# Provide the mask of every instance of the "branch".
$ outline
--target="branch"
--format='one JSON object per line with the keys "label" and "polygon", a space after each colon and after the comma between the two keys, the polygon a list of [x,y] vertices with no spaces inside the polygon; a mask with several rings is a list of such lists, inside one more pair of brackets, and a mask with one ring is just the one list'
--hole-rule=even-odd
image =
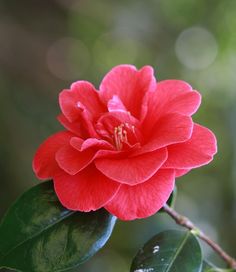
{"label": "branch", "polygon": [[182,226],[194,232],[195,235],[205,242],[217,253],[218,253],[221,258],[228,264],[230,268],[236,269],[236,260],[230,256],[217,244],[213,241],[197,227],[195,226],[191,220],[184,216],[180,214],[166,204],[163,206],[163,210],[174,219],[177,224]]}

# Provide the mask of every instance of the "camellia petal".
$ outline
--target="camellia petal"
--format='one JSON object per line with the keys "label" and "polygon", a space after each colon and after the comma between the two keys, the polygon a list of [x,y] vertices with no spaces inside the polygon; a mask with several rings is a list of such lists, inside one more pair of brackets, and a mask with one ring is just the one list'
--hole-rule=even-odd
{"label": "camellia petal", "polygon": [[175,177],[180,177],[186,174],[191,171],[191,167],[190,169],[175,169]]}
{"label": "camellia petal", "polygon": [[117,95],[115,95],[112,97],[113,98],[109,100],[107,105],[109,113],[110,112],[114,112],[112,111],[118,112],[116,111],[120,112],[119,111],[123,112],[127,112],[127,110],[120,99]]}
{"label": "camellia petal", "polygon": [[54,177],[54,184],[55,190],[60,201],[67,209],[87,212],[91,211],[96,210],[102,207],[110,200],[114,197],[118,190],[121,184],[115,182],[111,180],[106,177],[101,173],[92,165],[75,175],[71,176],[64,172],[62,172],[58,175]]}
{"label": "camellia petal", "polygon": [[94,126],[93,119],[90,113],[84,106],[85,105],[80,104],[80,106],[78,103],[78,107],[80,107],[82,111],[81,110],[80,120],[79,120],[83,126],[85,131],[87,131],[87,137],[98,137],[98,135],[96,131]]}
{"label": "camellia petal", "polygon": [[168,96],[171,95],[177,96],[186,92],[192,91],[192,89],[191,85],[184,81],[180,80],[173,79],[169,79],[167,80],[163,80],[158,82],[157,85],[157,91],[160,92],[164,93],[168,93]]}
{"label": "camellia petal", "polygon": [[83,128],[81,120],[79,120],[75,122],[70,122],[63,114],[59,114],[61,115],[57,116],[58,121],[69,131],[80,137],[85,138],[83,137],[88,137],[88,136],[87,132]]}
{"label": "camellia petal", "polygon": [[153,69],[149,66],[143,67],[139,72],[135,67],[131,65],[120,65],[112,69],[104,78],[100,86],[100,91],[99,93],[102,100],[107,104],[109,100],[113,98],[114,95],[117,95],[127,109],[134,117],[139,117],[141,109],[142,101],[145,93],[155,88],[155,79],[153,75]]}
{"label": "camellia petal", "polygon": [[155,141],[158,147],[161,148],[161,147],[181,142],[184,142],[188,140],[191,136],[193,127],[193,123],[191,118],[187,116],[183,116],[182,114],[174,113],[170,114],[167,114],[160,119],[157,123],[153,131],[149,140],[151,141]]}
{"label": "camellia petal", "polygon": [[201,102],[201,95],[197,91],[193,91],[190,85],[182,81],[172,80],[161,81],[161,82],[157,84],[157,90],[153,93],[148,93],[148,97],[146,98],[147,102],[147,112],[143,124],[146,130],[151,131],[155,125],[159,118],[165,114],[172,113],[177,113],[190,116],[196,112]]}
{"label": "camellia petal", "polygon": [[92,84],[88,82],[84,81],[79,81],[74,83],[73,83],[70,90],[64,90],[60,93],[59,98],[59,102],[61,109],[63,113],[68,119],[71,122],[76,121],[81,112],[81,107],[78,105],[83,105],[86,109],[91,115],[91,116],[95,116],[104,111],[106,109],[105,108],[100,101],[98,95],[98,93]]}
{"label": "camellia petal", "polygon": [[186,115],[190,116],[194,114],[198,109],[201,103],[201,96],[198,91],[193,90],[193,91],[186,93],[174,98],[167,103],[166,108],[166,113],[171,112],[177,112]]}
{"label": "camellia petal", "polygon": [[48,179],[53,177],[60,169],[55,159],[55,155],[58,150],[59,149],[68,143],[73,135],[70,132],[64,131],[55,134],[51,136],[42,143],[38,149],[34,157],[33,164],[33,169],[39,179]]}
{"label": "camellia petal", "polygon": [[213,158],[217,151],[216,139],[213,133],[208,129],[195,123],[193,130],[192,137],[186,142],[174,145],[168,147],[168,159],[163,167],[168,168],[195,168],[209,163]]}
{"label": "camellia petal", "polygon": [[91,149],[86,150],[81,152],[72,147],[69,143],[57,151],[56,156],[56,160],[61,169],[62,169],[67,173],[71,175],[75,175],[76,174],[90,164],[93,160],[95,156],[96,151]]}
{"label": "camellia petal", "polygon": [[95,140],[91,138],[85,141],[84,141],[81,139],[76,137],[72,137],[70,141],[71,146],[80,151],[85,151],[89,149],[93,148],[93,150],[97,150],[95,157],[98,158],[111,158],[120,159],[126,157],[128,153],[127,152],[119,151],[115,150],[113,146],[107,142],[101,140],[93,141]]}
{"label": "camellia petal", "polygon": [[95,162],[96,167],[105,175],[109,178],[124,184],[133,185],[144,182],[145,181],[152,177],[163,164],[167,158],[167,151],[165,147],[156,151],[144,154],[140,156],[133,157],[120,159],[106,159],[108,158],[100,159],[96,159]]}
{"label": "camellia petal", "polygon": [[[134,153],[134,155],[142,154],[148,152],[150,152],[169,145],[187,141],[191,137],[193,125],[192,119],[190,117],[180,114],[176,113],[172,113],[163,116],[156,124],[152,131],[151,131],[147,141],[141,148]],[[145,131],[142,132],[145,134]]]}
{"label": "camellia petal", "polygon": [[80,151],[86,151],[87,149],[91,149],[91,148],[95,149],[110,150],[114,150],[114,147],[109,143],[107,141],[101,140],[94,138],[88,138],[88,139],[84,141],[81,139],[77,137],[72,137],[70,141],[70,144],[76,149]]}
{"label": "camellia petal", "polygon": [[67,173],[71,175],[75,175],[76,174],[87,166],[97,157],[101,156],[100,154],[102,150],[114,150],[111,144],[105,141],[93,138],[90,138],[84,141],[80,138],[76,137],[72,137],[69,144],[66,145],[57,151],[56,156],[56,160],[61,169],[62,169]]}
{"label": "camellia petal", "polygon": [[174,183],[175,179],[174,170],[160,170],[151,178],[147,181],[143,183],[133,186],[125,185],[121,185],[119,190],[115,196],[105,207],[108,211],[116,216],[122,220],[133,220],[139,218],[144,218],[155,214],[158,210],[162,208],[167,201],[170,195],[174,188]]}

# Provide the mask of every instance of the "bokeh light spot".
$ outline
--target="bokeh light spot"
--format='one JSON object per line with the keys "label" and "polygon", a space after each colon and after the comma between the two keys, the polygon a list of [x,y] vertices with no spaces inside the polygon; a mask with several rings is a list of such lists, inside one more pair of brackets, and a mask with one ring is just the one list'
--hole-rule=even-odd
{"label": "bokeh light spot", "polygon": [[211,65],[214,61],[217,55],[218,51],[218,46],[216,41],[213,35],[209,31],[204,28],[196,27],[185,29],[178,37],[176,42],[175,47],[176,54],[180,62],[188,68],[195,70],[199,70],[204,69]]}

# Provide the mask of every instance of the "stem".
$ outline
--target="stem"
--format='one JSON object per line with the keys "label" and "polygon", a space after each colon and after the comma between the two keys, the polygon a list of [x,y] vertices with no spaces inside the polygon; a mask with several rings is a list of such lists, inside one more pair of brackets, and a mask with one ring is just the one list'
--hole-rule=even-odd
{"label": "stem", "polygon": [[174,219],[177,224],[182,226],[194,232],[195,235],[205,242],[217,253],[218,253],[221,258],[228,264],[230,268],[236,269],[236,260],[230,256],[217,244],[213,241],[197,227],[196,227],[190,219],[180,214],[166,204],[163,207],[164,211]]}

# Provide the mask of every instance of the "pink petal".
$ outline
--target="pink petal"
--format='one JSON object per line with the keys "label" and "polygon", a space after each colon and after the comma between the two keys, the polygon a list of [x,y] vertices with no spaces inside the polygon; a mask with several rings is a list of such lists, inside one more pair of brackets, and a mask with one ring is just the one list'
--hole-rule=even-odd
{"label": "pink petal", "polygon": [[104,206],[108,201],[112,199],[116,193],[120,185],[115,182],[110,180],[99,172],[94,166],[89,166],[82,171],[77,174],[73,176],[63,173],[54,177],[54,185],[56,193],[62,205],[71,210],[75,210],[87,212],[98,209]]}
{"label": "pink petal", "polygon": [[78,136],[82,138],[88,137],[88,135],[84,129],[83,128],[82,123],[81,121],[71,122],[62,114],[60,114],[57,118],[58,120],[65,128],[73,133]]}
{"label": "pink petal", "polygon": [[113,98],[109,100],[107,105],[109,113],[110,112],[114,112],[115,110],[115,112],[119,111],[123,112],[127,112],[127,110],[120,99],[117,95],[115,95],[112,97]]}
{"label": "pink petal", "polygon": [[147,143],[134,153],[134,155],[141,154],[153,151],[166,146],[177,143],[184,142],[190,138],[192,133],[193,123],[191,118],[177,113],[172,113],[163,116],[156,124],[149,136]]}
{"label": "pink petal", "polygon": [[67,173],[70,175],[74,175],[76,174],[90,164],[93,160],[95,156],[95,151],[91,149],[86,150],[81,152],[72,147],[69,143],[57,151],[56,156],[56,160],[61,169],[62,169]]}
{"label": "pink petal", "polygon": [[120,159],[110,159],[106,158],[102,159],[96,159],[95,162],[96,167],[105,175],[109,178],[124,184],[133,185],[144,182],[154,175],[167,159],[167,150],[164,148],[156,151],[144,154],[140,156],[126,158]]}
{"label": "pink petal", "polygon": [[82,151],[86,150],[90,148],[95,148],[109,150],[114,150],[114,148],[111,144],[104,140],[100,140],[95,138],[90,138],[84,141],[76,137],[72,137],[70,141],[70,144],[75,148],[80,151]]}
{"label": "pink petal", "polygon": [[91,116],[97,116],[97,115],[105,110],[104,106],[101,103],[99,99],[98,93],[92,84],[88,82],[84,81],[79,81],[74,83],[73,83],[70,90],[64,90],[60,93],[59,98],[59,102],[61,109],[63,113],[68,119],[71,122],[76,121],[81,113],[81,109],[80,105],[84,106]]}
{"label": "pink petal", "polygon": [[192,91],[192,89],[191,85],[184,81],[180,80],[175,80],[169,79],[171,80],[167,80],[159,81],[157,84],[157,91],[159,92],[163,92],[163,93],[167,92],[170,94],[178,95],[185,92]]}
{"label": "pink petal", "polygon": [[209,163],[213,158],[217,151],[217,146],[216,139],[213,133],[208,129],[204,127],[197,124],[194,124],[192,136],[189,140],[183,143],[173,145],[168,147],[168,159],[163,167],[170,168],[195,168]]}
{"label": "pink petal", "polygon": [[83,139],[76,137],[72,137],[70,141],[71,146],[79,151],[81,151],[81,148],[84,141]]}
{"label": "pink petal", "polygon": [[104,78],[100,86],[100,96],[106,105],[111,98],[115,95],[117,95],[123,103],[125,107],[135,117],[139,117],[143,98],[146,92],[150,90],[155,88],[155,79],[153,75],[153,69],[149,66],[144,66],[139,72],[134,66],[128,65],[120,65],[113,68]]}
{"label": "pink petal", "polygon": [[122,220],[133,220],[139,218],[143,218],[148,217],[154,214],[161,209],[168,199],[170,195],[174,188],[174,180],[175,182],[174,170],[159,170],[152,178],[145,182],[134,186],[125,185],[121,185],[119,191],[111,201],[107,203],[105,207],[108,211]]}
{"label": "pink petal", "polygon": [[66,118],[64,114],[59,115],[58,118],[59,122],[67,129],[72,132],[83,138],[91,137],[95,137],[98,136],[96,131],[94,127],[93,121],[93,117],[92,116],[85,107],[85,106],[78,102],[77,108],[78,106],[77,118],[75,121],[71,122]]}
{"label": "pink petal", "polygon": [[83,109],[81,113],[81,122],[84,128],[87,132],[88,137],[98,137],[98,135],[95,129],[93,119],[91,115],[86,108],[82,105],[80,105],[81,109]]}
{"label": "pink petal", "polygon": [[180,177],[186,174],[192,170],[190,169],[175,169],[175,177]]}
{"label": "pink petal", "polygon": [[176,112],[190,116],[194,114],[198,109],[201,103],[201,96],[197,91],[193,91],[181,95],[168,102],[166,106],[169,109],[168,112]]}
{"label": "pink petal", "polygon": [[55,154],[58,150],[69,142],[71,137],[75,135],[65,131],[63,131],[55,134],[46,139],[39,147],[34,157],[33,162],[33,169],[36,175],[39,179],[47,179],[52,178],[52,177],[57,171],[61,171],[55,159]]}
{"label": "pink petal", "polygon": [[196,91],[192,91],[190,86],[186,83],[181,81],[171,80],[163,81],[157,84],[157,88],[155,92],[149,92],[146,99],[147,101],[147,111],[146,116],[143,122],[143,126],[146,130],[150,131],[155,125],[159,118],[165,114],[170,113],[177,113],[190,116],[196,112],[201,102],[201,98],[200,94]]}
{"label": "pink petal", "polygon": [[97,157],[101,157],[101,150],[114,150],[113,146],[104,140],[100,140],[95,138],[90,138],[84,141],[83,139],[77,137],[73,137],[70,139],[70,143],[62,147],[56,154],[56,160],[59,166],[66,172],[71,175],[75,175],[87,166]]}
{"label": "pink petal", "polygon": [[115,150],[114,147],[107,142],[102,140],[98,140],[93,138],[88,139],[84,141],[83,140],[76,137],[72,137],[70,141],[71,146],[80,151],[85,151],[89,149],[97,150],[96,154],[95,155],[96,158],[113,158],[120,159],[126,157],[128,153],[127,152],[119,151]]}

